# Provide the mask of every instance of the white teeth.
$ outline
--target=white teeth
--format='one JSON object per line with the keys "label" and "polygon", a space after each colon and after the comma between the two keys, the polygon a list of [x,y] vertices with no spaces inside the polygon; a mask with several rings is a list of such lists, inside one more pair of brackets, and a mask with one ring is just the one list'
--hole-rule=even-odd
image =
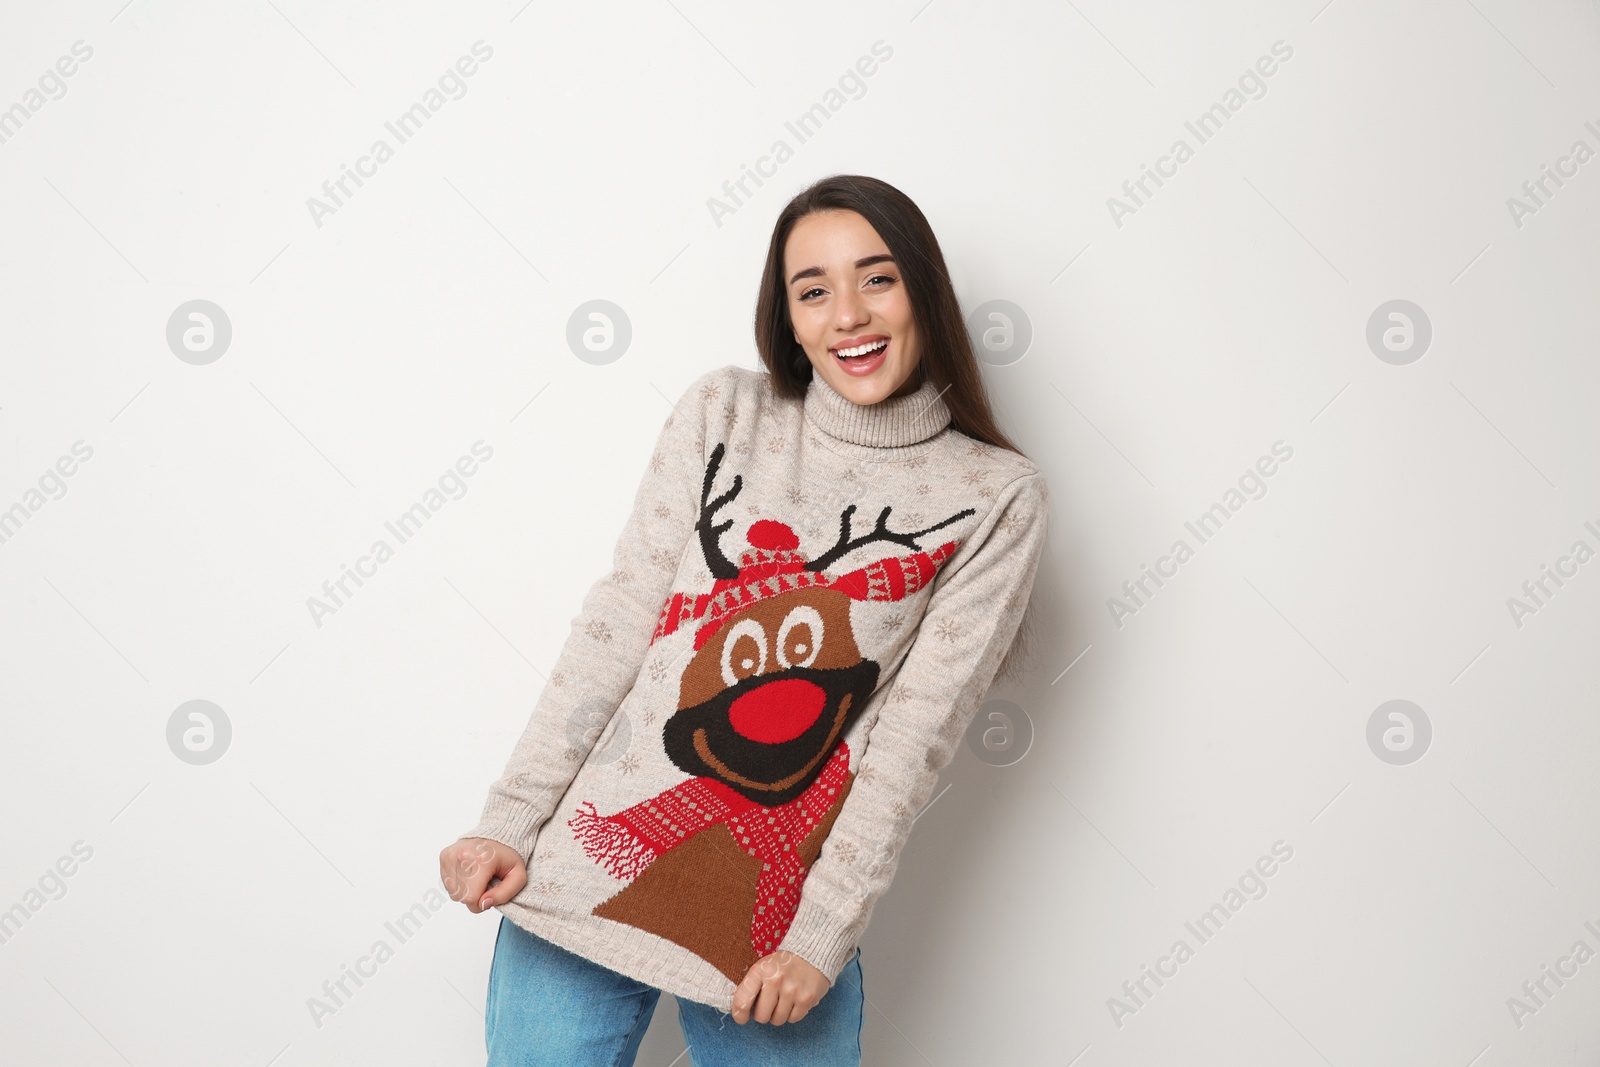
{"label": "white teeth", "polygon": [[863,355],[881,349],[887,345],[888,340],[882,340],[851,348],[844,348],[836,349],[836,355],[843,357],[853,357]]}

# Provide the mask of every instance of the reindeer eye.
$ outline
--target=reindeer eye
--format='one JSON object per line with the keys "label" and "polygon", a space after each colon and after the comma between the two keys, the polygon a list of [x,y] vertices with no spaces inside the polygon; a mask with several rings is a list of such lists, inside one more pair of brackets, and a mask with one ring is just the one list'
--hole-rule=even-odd
{"label": "reindeer eye", "polygon": [[731,686],[744,679],[763,670],[767,657],[767,634],[758,622],[752,619],[744,619],[734,624],[723,644],[721,654],[721,674],[726,685]]}
{"label": "reindeer eye", "polygon": [[778,661],[783,668],[798,667],[810,667],[817,657],[823,638],[824,628],[822,618],[814,608],[802,605],[794,608],[785,616],[778,633],[776,653]]}

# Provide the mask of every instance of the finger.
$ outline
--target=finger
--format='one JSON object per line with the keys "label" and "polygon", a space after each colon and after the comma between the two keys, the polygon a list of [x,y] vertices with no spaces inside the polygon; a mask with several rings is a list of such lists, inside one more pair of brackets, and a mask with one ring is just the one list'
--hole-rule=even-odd
{"label": "finger", "polygon": [[493,869],[496,863],[498,852],[494,844],[485,839],[475,838],[467,842],[461,853],[460,869],[464,875],[471,875],[484,868]]}
{"label": "finger", "polygon": [[770,1023],[775,1026],[780,1026],[787,1022],[792,1021],[792,1013],[795,1002],[793,997],[786,993],[781,993]]}
{"label": "finger", "polygon": [[468,872],[457,866],[453,873],[452,896],[461,902],[473,913],[482,911],[479,901],[487,885],[491,872],[485,867],[480,866],[476,871]]}
{"label": "finger", "polygon": [[762,989],[755,1006],[752,1017],[758,1022],[765,1024],[770,1022],[779,999],[779,994],[776,981],[763,982]]}
{"label": "finger", "polygon": [[[460,841],[446,848],[441,854],[441,878],[452,899],[466,903],[473,899],[472,877],[488,867],[485,861],[492,855],[492,850],[484,840],[473,839]],[[481,894],[482,885],[477,887]]]}
{"label": "finger", "polygon": [[764,974],[759,961],[750,967],[740,984],[736,989],[732,999],[732,1014],[737,1024],[743,1025],[750,1020],[753,1007],[763,986]]}
{"label": "finger", "polygon": [[525,865],[519,861],[507,862],[494,872],[500,880],[483,891],[479,900],[480,910],[504,904],[514,898],[527,885],[527,877]]}
{"label": "finger", "polygon": [[485,908],[483,900],[489,878],[489,872],[485,870],[471,876],[466,877],[462,881],[463,902],[470,912],[477,914],[482,912]]}

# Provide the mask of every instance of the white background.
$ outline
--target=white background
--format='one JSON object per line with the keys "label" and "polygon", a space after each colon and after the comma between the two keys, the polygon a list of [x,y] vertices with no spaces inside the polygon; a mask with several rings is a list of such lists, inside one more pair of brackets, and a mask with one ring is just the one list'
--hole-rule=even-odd
{"label": "white background", "polygon": [[[0,148],[0,506],[28,513],[1,546],[0,910],[21,903],[78,840],[93,854],[0,948],[0,1061],[22,1065],[481,1063],[484,991],[497,918],[449,904],[320,1027],[306,1004],[437,882],[437,851],[474,822],[591,582],[602,574],[670,400],[710,367],[755,364],[750,318],[773,217],[792,194],[826,173],[866,173],[898,185],[929,215],[967,311],[998,298],[1023,308],[1034,337],[1022,359],[983,370],[1002,419],[1052,485],[1051,533],[1035,594],[1040,649],[1032,672],[990,694],[1022,708],[1032,745],[1009,767],[960,750],[863,942],[868,1064],[1561,1065],[1600,1057],[1600,958],[1517,1022],[1507,1001],[1600,925],[1595,644],[1600,562],[1590,561],[1518,626],[1506,601],[1600,522],[1594,406],[1599,158],[1517,222],[1506,201],[1581,140],[1600,151],[1600,15],[1593,0],[1403,2],[737,4],[686,0],[609,4],[9,3],[0,26],[0,109],[16,104],[79,39],[94,53]],[[320,626],[306,606],[481,438],[494,454],[424,528]],[[480,39],[493,58],[320,227],[306,205]],[[1120,627],[1106,601],[1160,556],[1279,439],[1294,457]],[[166,342],[168,317],[192,299],[214,301],[232,322],[231,346],[207,366],[180,361]],[[565,342],[568,316],[592,298],[624,308],[634,340],[615,363],[581,362]],[[1434,734],[1423,759],[1391,766],[1367,745],[1368,717],[1392,698],[1424,708]],[[196,698],[222,707],[234,733],[222,759],[190,766],[167,746],[168,718]],[[1421,306],[1434,335],[1421,359],[1393,366],[1367,346],[1368,316],[1395,298]],[[1294,52],[1207,144],[1184,129],[1279,40]],[[1206,945],[1185,929],[1280,840],[1294,854]],[[785,129],[881,39],[893,54],[806,144]],[[1119,226],[1106,202],[1182,136],[1196,154]],[[1182,937],[1196,954],[1119,1025],[1108,1001]],[[781,137],[795,154],[718,224],[708,203]],[[31,512],[29,490],[80,439],[93,451],[56,498]],[[684,1049],[665,997],[638,1062],[667,1067]]]}

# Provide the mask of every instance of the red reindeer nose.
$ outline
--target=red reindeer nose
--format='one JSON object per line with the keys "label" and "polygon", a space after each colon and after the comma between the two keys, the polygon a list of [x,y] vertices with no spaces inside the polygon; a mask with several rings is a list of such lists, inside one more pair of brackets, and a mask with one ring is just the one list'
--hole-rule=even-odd
{"label": "red reindeer nose", "polygon": [[817,721],[826,704],[826,691],[819,686],[803,679],[789,678],[766,683],[736,698],[729,707],[729,719],[734,730],[745,738],[762,743],[774,744],[788,741],[802,734]]}

